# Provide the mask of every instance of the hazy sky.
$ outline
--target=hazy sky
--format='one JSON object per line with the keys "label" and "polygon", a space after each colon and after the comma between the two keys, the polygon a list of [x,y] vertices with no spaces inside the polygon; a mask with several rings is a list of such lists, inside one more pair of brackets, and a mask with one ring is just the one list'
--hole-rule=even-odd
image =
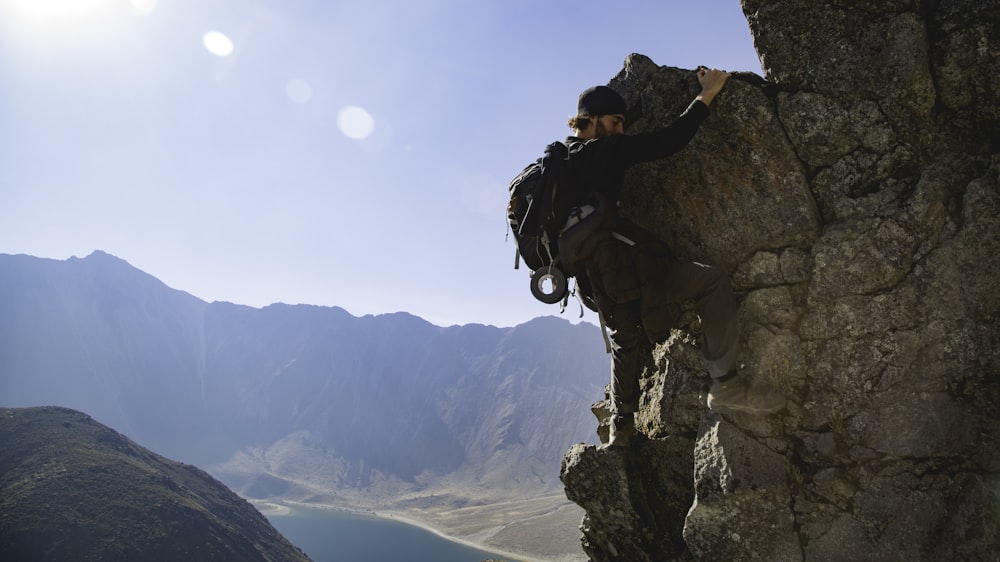
{"label": "hazy sky", "polygon": [[[513,270],[514,243],[505,239],[507,183],[551,141],[564,138],[580,90],[612,79],[630,52],[644,53],[659,64],[692,69],[699,65],[762,72],[738,0],[657,0],[609,2],[605,0],[0,0],[0,252],[63,259],[103,249],[177,288],[208,301],[222,300],[259,307],[276,302],[341,306],[354,315],[407,311],[440,325],[478,323],[511,326],[559,309],[533,300],[526,270]],[[565,316],[575,322],[580,307],[574,305]]]}

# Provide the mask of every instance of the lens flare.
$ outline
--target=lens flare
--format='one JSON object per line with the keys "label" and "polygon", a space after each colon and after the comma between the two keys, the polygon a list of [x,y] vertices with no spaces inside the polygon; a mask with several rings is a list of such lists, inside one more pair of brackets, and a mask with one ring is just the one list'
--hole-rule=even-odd
{"label": "lens flare", "polygon": [[352,139],[361,140],[368,138],[374,132],[374,120],[370,114],[364,109],[357,106],[350,105],[344,107],[338,112],[337,121],[338,127],[344,135]]}
{"label": "lens flare", "polygon": [[291,79],[286,84],[286,94],[291,101],[301,104],[307,103],[312,97],[313,91],[309,83],[301,79]]}
{"label": "lens flare", "polygon": [[234,49],[233,43],[227,35],[217,31],[210,31],[203,36],[203,44],[208,51],[216,56],[225,57],[231,54]]}

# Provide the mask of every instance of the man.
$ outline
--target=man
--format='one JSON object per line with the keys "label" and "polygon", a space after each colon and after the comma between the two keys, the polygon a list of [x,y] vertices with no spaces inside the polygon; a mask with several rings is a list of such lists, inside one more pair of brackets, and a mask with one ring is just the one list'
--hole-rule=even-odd
{"label": "man", "polygon": [[752,386],[747,376],[738,374],[739,337],[730,279],[720,268],[675,260],[655,238],[617,216],[617,205],[627,169],[638,163],[667,157],[685,148],[709,113],[709,106],[730,75],[726,72],[701,68],[696,73],[702,89],[683,114],[666,127],[633,135],[624,135],[626,102],[608,86],[591,87],[579,96],[578,115],[568,121],[575,134],[567,139],[570,172],[577,205],[594,204],[613,217],[606,228],[589,241],[586,257],[573,266],[590,291],[609,330],[612,344],[612,415],[609,446],[626,446],[634,432],[634,413],[638,410],[642,339],[660,343],[668,336],[673,318],[669,312],[679,303],[694,300],[702,325],[702,350],[713,382],[707,405],[717,411],[774,412],[784,406],[784,399],[765,388]]}

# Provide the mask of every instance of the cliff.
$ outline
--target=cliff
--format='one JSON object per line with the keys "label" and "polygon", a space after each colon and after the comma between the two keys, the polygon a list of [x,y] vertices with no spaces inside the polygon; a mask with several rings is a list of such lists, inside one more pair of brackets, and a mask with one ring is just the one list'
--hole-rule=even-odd
{"label": "cliff", "polygon": [[[995,560],[1000,547],[1000,383],[1000,294],[993,279],[1000,269],[1000,103],[1000,4],[973,0],[857,2],[832,0],[742,0],[765,75],[735,74],[713,105],[713,113],[691,145],[675,158],[633,170],[623,211],[667,240],[683,257],[729,267],[737,287],[746,370],[782,389],[789,399],[788,410],[768,418],[718,416],[703,406],[708,383],[696,346],[697,320],[690,317],[670,341],[653,349],[644,373],[639,443],[624,451],[577,445],[565,454],[562,476],[568,496],[584,508],[583,547],[592,560]],[[698,90],[693,71],[660,66],[633,54],[610,84],[643,111],[629,133],[663,124],[682,110]],[[593,407],[600,420],[607,418],[607,400]]]}
{"label": "cliff", "polygon": [[0,558],[7,560],[129,560],[305,561],[309,558],[285,539],[253,506],[199,469],[158,456],[84,414],[63,408],[0,409],[0,514]]}

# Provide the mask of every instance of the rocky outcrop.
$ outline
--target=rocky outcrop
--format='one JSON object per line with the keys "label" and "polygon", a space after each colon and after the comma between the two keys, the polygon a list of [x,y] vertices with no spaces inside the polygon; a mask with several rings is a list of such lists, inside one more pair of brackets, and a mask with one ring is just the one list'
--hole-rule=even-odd
{"label": "rocky outcrop", "polygon": [[[730,80],[694,142],[678,157],[633,171],[624,212],[668,241],[680,255],[730,268],[738,294],[746,371],[778,387],[790,398],[787,410],[771,418],[721,417],[703,407],[708,383],[696,346],[696,318],[652,352],[644,374],[639,442],[625,452],[578,445],[565,454],[562,476],[568,496],[588,511],[582,526],[584,548],[592,560],[995,560],[1000,545],[1000,295],[993,279],[1000,270],[1000,43],[1000,5],[974,0],[847,2],[836,0],[743,0],[743,5],[765,75],[737,74]],[[697,90],[694,74],[632,55],[610,84],[643,110],[632,131],[664,123],[683,109]],[[599,419],[606,418],[607,401],[594,405]]]}

